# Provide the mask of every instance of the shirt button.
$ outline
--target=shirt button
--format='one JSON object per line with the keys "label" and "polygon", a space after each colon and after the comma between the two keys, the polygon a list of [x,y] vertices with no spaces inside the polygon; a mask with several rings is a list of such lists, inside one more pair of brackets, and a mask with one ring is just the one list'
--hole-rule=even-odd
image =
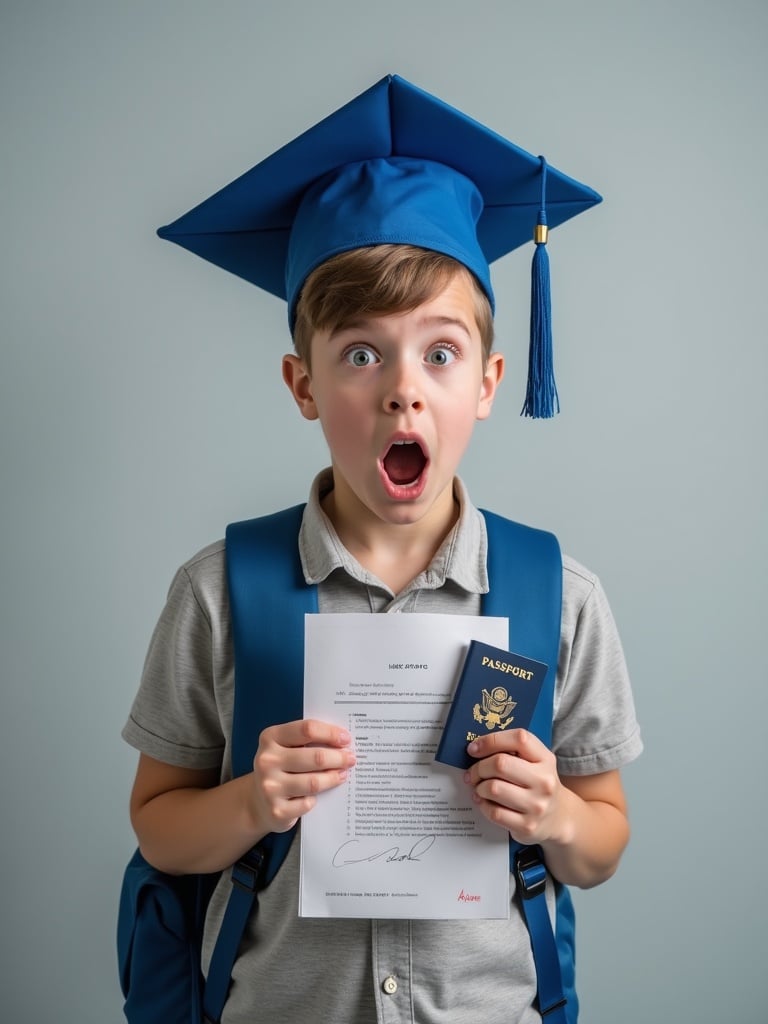
{"label": "shirt button", "polygon": [[382,985],[383,991],[390,996],[396,993],[398,986],[396,979],[392,976],[389,976],[383,981]]}

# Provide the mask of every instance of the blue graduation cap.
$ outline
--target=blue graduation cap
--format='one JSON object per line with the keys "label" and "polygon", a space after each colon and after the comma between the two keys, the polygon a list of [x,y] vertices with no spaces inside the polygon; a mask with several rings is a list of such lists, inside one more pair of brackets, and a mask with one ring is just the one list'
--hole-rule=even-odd
{"label": "blue graduation cap", "polygon": [[534,239],[529,382],[523,414],[538,417],[552,416],[559,406],[552,368],[547,231],[601,201],[598,194],[450,106],[399,77],[389,75],[187,213],[157,233],[288,302],[289,324],[293,327],[296,303],[306,278],[316,267],[339,252],[384,243],[412,244],[456,258],[474,274],[494,307],[489,263]]}

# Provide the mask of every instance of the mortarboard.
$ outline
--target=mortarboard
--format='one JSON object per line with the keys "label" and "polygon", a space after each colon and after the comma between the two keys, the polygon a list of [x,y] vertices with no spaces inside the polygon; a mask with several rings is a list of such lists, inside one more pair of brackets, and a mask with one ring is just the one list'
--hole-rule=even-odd
{"label": "mortarboard", "polygon": [[550,417],[559,407],[552,369],[547,231],[601,201],[599,195],[444,102],[395,75],[386,77],[168,226],[159,229],[158,234],[287,301],[291,329],[301,287],[312,270],[337,253],[386,242],[407,243],[451,255],[473,272],[494,306],[489,263],[534,239],[529,376],[524,415]]}

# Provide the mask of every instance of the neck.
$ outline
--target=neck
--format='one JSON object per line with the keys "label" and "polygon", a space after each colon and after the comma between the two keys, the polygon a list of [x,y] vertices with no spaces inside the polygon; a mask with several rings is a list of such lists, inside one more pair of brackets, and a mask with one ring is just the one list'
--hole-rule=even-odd
{"label": "neck", "polygon": [[452,484],[440,499],[417,521],[405,523],[391,523],[378,518],[359,502],[346,500],[346,496],[336,488],[328,493],[322,501],[322,506],[332,523],[341,541],[353,557],[366,569],[382,581],[395,593],[400,592],[407,584],[428,567],[443,541],[459,517],[459,505],[454,497]]}

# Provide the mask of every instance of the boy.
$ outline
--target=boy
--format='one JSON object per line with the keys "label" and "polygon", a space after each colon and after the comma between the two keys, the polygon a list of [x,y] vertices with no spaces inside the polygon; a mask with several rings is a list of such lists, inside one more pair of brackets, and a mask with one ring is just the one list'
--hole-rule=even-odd
{"label": "boy", "polygon": [[[476,420],[488,417],[504,370],[503,356],[491,350],[493,303],[487,261],[516,244],[521,188],[538,188],[547,167],[397,78],[385,80],[162,233],[286,298],[297,354],[283,357],[283,378],[305,419],[321,421],[333,464],[315,480],[298,539],[305,579],[319,585],[319,611],[326,612],[434,612],[480,614],[481,595],[487,590],[485,525],[455,474]],[[207,962],[224,911],[227,868],[269,832],[287,832],[328,790],[345,784],[356,761],[349,734],[333,723],[304,720],[275,724],[261,733],[251,772],[233,780],[230,760],[233,666],[223,544],[203,550],[179,571],[152,640],[141,687],[123,736],[142,752],[130,805],[132,821],[146,860],[168,873],[225,872],[209,908],[204,953]],[[320,920],[297,918],[298,844],[296,840],[246,932],[222,1020],[456,1022],[537,1022],[535,968],[518,901],[513,898],[509,920],[479,922]],[[520,843],[541,845],[551,875],[565,885],[594,886],[613,874],[629,836],[619,769],[641,750],[620,644],[603,594],[594,576],[566,558],[552,751],[524,730],[488,734],[469,746],[476,761],[465,777],[481,812]],[[550,190],[563,189],[561,220],[598,200],[593,193],[550,170]],[[511,162],[523,162],[525,186],[513,185],[512,220],[497,212],[499,185]],[[379,126],[392,136],[380,153]],[[254,209],[261,201],[267,211],[261,222]]]}

